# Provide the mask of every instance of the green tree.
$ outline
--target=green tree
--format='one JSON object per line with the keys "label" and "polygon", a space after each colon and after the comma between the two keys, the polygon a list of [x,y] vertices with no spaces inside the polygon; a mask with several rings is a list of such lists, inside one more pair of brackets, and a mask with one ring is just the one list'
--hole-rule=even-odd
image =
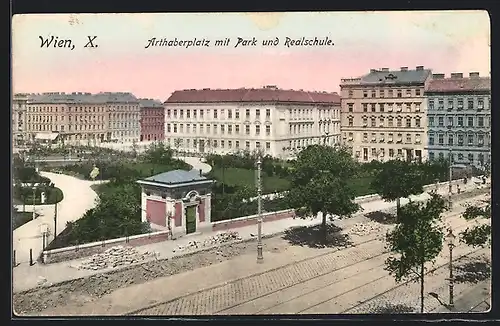
{"label": "green tree", "polygon": [[422,194],[425,181],[422,171],[417,168],[417,164],[415,164],[400,160],[392,160],[385,163],[375,174],[371,184],[371,187],[386,201],[392,201],[396,200],[396,215],[399,219],[400,205],[400,198],[406,198],[412,195]]}
{"label": "green tree", "polygon": [[143,157],[146,162],[157,164],[168,164],[172,161],[173,157],[173,153],[171,149],[163,144],[163,142],[155,143],[151,144],[145,152]]}
{"label": "green tree", "polygon": [[439,223],[441,219],[441,215],[445,209],[446,203],[442,197],[433,193],[431,199],[426,202],[412,202],[402,207],[399,217],[399,221],[395,228],[386,234],[387,249],[395,255],[388,258],[385,262],[386,266],[385,269],[393,276],[397,282],[407,279],[420,282],[420,295],[421,299],[420,308],[422,314],[424,311],[424,293],[425,271],[425,263],[434,261],[441,251],[443,246],[443,233]]}
{"label": "green tree", "polygon": [[460,241],[470,246],[475,247],[483,247],[491,245],[491,233],[492,235],[491,224],[489,224],[491,217],[491,205],[489,201],[484,201],[485,206],[478,206],[472,205],[468,206],[462,216],[467,221],[478,219],[479,220],[487,220],[487,223],[481,223],[468,228],[464,231],[460,233]]}
{"label": "green tree", "polygon": [[357,212],[360,207],[354,200],[355,196],[354,192],[348,184],[348,180],[357,174],[357,165],[347,149],[342,147],[334,148],[334,147],[319,145],[313,145],[308,147],[299,153],[297,159],[293,164],[293,169],[291,172],[291,190],[286,194],[286,199],[290,207],[296,209],[298,215],[303,217],[307,215],[311,215],[315,216],[322,211],[322,226],[323,234],[322,239],[326,244],[327,238],[327,215],[331,218],[335,215],[341,217],[348,217]]}

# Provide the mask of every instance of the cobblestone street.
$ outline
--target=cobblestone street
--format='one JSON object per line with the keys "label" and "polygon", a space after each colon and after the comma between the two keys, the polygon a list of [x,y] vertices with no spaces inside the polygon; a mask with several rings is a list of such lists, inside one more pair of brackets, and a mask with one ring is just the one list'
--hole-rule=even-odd
{"label": "cobblestone street", "polygon": [[[162,277],[139,284],[117,289],[99,298],[81,297],[76,303],[73,299],[65,306],[60,306],[44,310],[41,315],[168,315],[287,314],[409,312],[419,312],[419,284],[412,282],[397,284],[384,268],[384,261],[389,256],[384,247],[384,235],[391,225],[377,222],[376,227],[368,227],[368,231],[353,235],[352,230],[359,222],[346,220],[342,233],[350,235],[346,241],[337,243],[332,247],[320,248],[303,245],[287,244],[280,235],[265,246],[265,264],[255,264],[255,252],[244,254],[226,261],[171,276]],[[434,263],[427,266],[429,273],[426,277],[425,312],[431,312],[441,307],[440,301],[427,294],[434,291],[442,302],[447,302],[448,284],[446,280],[448,269],[448,251],[446,247]],[[489,264],[489,249],[476,249],[460,244],[454,251],[455,273],[460,276],[462,265],[476,263]],[[446,214],[442,224],[452,226],[457,234],[471,224],[459,216],[464,206],[457,202],[453,211]],[[475,283],[462,276],[462,281],[454,285],[456,298],[468,290]],[[484,281],[489,275],[481,274]],[[478,199],[467,198],[467,202]]]}

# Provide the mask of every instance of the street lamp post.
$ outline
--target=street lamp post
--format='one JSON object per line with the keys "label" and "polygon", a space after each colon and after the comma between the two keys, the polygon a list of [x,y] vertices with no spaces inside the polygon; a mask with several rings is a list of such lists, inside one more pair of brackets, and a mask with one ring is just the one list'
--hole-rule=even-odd
{"label": "street lamp post", "polygon": [[453,307],[454,303],[454,286],[453,265],[453,250],[455,246],[455,236],[452,231],[451,227],[450,227],[446,236],[447,244],[448,242],[449,252],[449,303],[450,307]]}
{"label": "street lamp post", "polygon": [[450,149],[448,154],[449,160],[449,171],[448,190],[448,207],[450,211],[452,208],[452,176],[453,172],[452,165],[452,150]]}
{"label": "street lamp post", "polygon": [[262,212],[261,179],[261,164],[262,164],[260,156],[259,157],[257,163],[257,191],[258,199],[257,197],[258,203],[258,232],[257,255],[257,262],[262,264],[263,260],[263,256],[262,237]]}

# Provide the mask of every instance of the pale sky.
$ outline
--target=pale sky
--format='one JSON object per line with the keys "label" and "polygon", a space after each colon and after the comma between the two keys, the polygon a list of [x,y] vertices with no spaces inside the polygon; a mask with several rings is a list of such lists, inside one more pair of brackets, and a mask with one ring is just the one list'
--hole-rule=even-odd
{"label": "pale sky", "polygon": [[[486,11],[452,11],[416,12],[355,12],[273,13],[251,14],[242,13],[186,14],[77,14],[17,15],[13,17],[12,53],[13,57],[13,92],[91,92],[110,91],[133,92],[136,96],[165,100],[177,89],[260,87],[264,85],[276,85],[281,88],[326,91],[338,91],[341,78],[359,76],[368,73],[370,69],[386,67],[396,70],[405,65],[411,69],[421,65],[432,69],[434,73],[468,72],[477,71],[483,76],[488,76],[490,71],[490,20]],[[194,38],[211,40],[210,47],[173,48],[167,47],[145,47],[152,37],[189,40]],[[294,39],[302,37],[331,38],[335,46],[286,48],[283,44],[287,36]],[[45,38],[57,36],[61,39],[73,39],[74,50],[63,48],[41,48],[39,35]],[[238,37],[248,38],[257,37],[257,47],[234,47]],[[230,47],[213,47],[214,40],[231,37]],[[88,35],[96,35],[97,48],[84,48]],[[260,42],[264,39],[276,39],[281,39],[277,47],[264,47]]]}

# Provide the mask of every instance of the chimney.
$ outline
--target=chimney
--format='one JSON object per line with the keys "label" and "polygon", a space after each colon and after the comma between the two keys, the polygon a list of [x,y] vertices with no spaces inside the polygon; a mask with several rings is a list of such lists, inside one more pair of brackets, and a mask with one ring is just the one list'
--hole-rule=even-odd
{"label": "chimney", "polygon": [[408,71],[408,67],[401,67],[400,70],[403,71]]}
{"label": "chimney", "polygon": [[384,68],[386,67],[382,68],[381,67],[381,71],[388,72],[389,70],[389,68]]}
{"label": "chimney", "polygon": [[424,66],[416,66],[416,70],[419,71],[420,71],[424,70]]}
{"label": "chimney", "polygon": [[432,78],[435,79],[444,79],[445,75],[443,74],[432,74]]}
{"label": "chimney", "polygon": [[451,73],[451,78],[463,78],[463,73]]}
{"label": "chimney", "polygon": [[374,73],[377,72],[377,69],[370,69],[370,73]]}
{"label": "chimney", "polygon": [[199,169],[199,176],[202,177],[202,169]]}
{"label": "chimney", "polygon": [[479,72],[470,72],[469,75],[470,78],[476,78],[480,77]]}

